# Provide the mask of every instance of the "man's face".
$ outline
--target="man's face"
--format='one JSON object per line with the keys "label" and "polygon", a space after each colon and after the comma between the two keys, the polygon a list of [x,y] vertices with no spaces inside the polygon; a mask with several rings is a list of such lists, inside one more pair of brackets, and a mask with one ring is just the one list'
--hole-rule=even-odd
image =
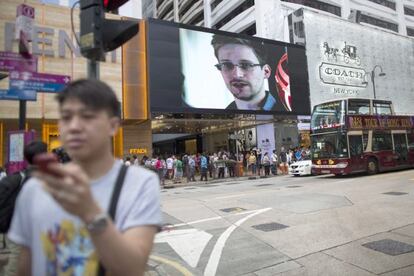
{"label": "man's face", "polygon": [[99,158],[100,153],[105,150],[108,150],[109,137],[114,135],[116,133],[119,123],[118,118],[109,116],[108,112],[104,110],[97,111],[87,107],[80,100],[73,98],[74,99],[69,98],[60,106],[60,116],[59,125],[61,140],[70,157],[74,160],[87,160],[91,158]]}
{"label": "man's face", "polygon": [[[245,71],[236,65],[233,70],[229,71],[223,70],[221,72],[226,85],[235,98],[246,101],[251,100],[264,89],[264,79],[269,78],[271,70],[268,65],[256,66],[252,67]],[[218,51],[218,59],[219,63],[223,63],[228,62],[234,64],[241,64],[245,63],[254,64],[259,64],[259,61],[254,52],[253,49],[247,46],[239,44],[228,44],[221,47]]]}

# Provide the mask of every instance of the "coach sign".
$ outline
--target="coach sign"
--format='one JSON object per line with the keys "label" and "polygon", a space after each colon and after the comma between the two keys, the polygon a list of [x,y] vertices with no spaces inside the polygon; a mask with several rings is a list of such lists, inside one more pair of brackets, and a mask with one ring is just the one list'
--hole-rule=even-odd
{"label": "coach sign", "polygon": [[322,62],[319,68],[320,77],[322,82],[326,84],[340,85],[344,86],[361,87],[366,87],[368,83],[363,80],[366,74],[364,69],[346,66],[329,63]]}

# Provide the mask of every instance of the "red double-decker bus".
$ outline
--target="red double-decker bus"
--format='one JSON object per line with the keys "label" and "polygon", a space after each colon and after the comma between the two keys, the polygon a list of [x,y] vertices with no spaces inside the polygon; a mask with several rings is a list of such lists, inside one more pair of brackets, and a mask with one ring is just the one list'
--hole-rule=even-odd
{"label": "red double-decker bus", "polygon": [[313,110],[311,121],[311,141],[312,163],[312,173],[317,175],[326,174],[342,175],[363,172],[374,174],[378,172],[405,168],[414,167],[414,116],[398,116],[394,114],[392,103],[388,101],[365,99],[341,99],[316,105]]}

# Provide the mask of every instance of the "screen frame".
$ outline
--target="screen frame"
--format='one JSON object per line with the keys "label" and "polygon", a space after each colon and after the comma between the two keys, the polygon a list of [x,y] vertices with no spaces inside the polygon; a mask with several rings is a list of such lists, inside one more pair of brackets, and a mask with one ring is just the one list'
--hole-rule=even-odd
{"label": "screen frame", "polygon": [[[159,113],[170,113],[177,114],[181,113],[186,114],[251,114],[258,115],[262,114],[267,115],[311,115],[312,109],[311,109],[309,80],[308,67],[308,62],[306,54],[306,47],[301,45],[295,44],[258,37],[251,36],[246,34],[236,33],[213,29],[197,26],[163,20],[152,18],[147,18],[148,23],[146,29],[146,40],[147,56],[146,69],[148,73],[147,84],[149,97],[148,98],[148,104],[150,108],[150,112]],[[244,39],[250,40],[259,43],[263,43],[280,47],[288,47],[286,53],[288,53],[290,49],[298,49],[303,51],[304,62],[305,67],[303,67],[303,74],[306,74],[306,82],[304,85],[306,86],[308,101],[308,108],[307,112],[298,112],[294,109],[291,111],[276,111],[254,110],[225,109],[203,108],[187,107],[183,106],[167,107],[153,107],[151,104],[151,78],[150,74],[151,66],[151,55],[150,38],[151,26],[158,25],[183,29],[201,32],[221,35]]]}

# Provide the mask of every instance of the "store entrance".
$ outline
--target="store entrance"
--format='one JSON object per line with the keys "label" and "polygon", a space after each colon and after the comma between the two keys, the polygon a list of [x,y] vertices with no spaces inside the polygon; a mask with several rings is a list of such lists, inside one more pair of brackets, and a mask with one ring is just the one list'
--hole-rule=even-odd
{"label": "store entrance", "polygon": [[220,115],[214,114],[199,115],[191,114],[171,114],[167,115],[163,114],[153,114],[152,124],[153,148],[153,153],[157,155],[173,154],[178,155],[183,154],[212,153],[222,151],[237,153],[247,152],[257,147],[263,139],[257,140],[257,129],[261,130],[261,125],[269,125],[273,126],[279,123],[296,124],[297,120],[296,116],[259,116],[248,114],[233,114],[229,115],[221,114]]}

